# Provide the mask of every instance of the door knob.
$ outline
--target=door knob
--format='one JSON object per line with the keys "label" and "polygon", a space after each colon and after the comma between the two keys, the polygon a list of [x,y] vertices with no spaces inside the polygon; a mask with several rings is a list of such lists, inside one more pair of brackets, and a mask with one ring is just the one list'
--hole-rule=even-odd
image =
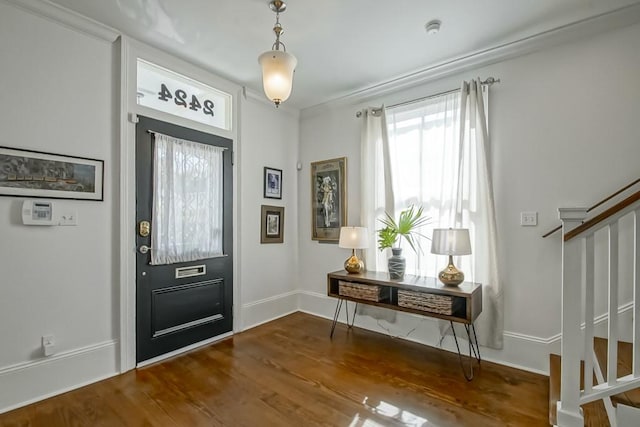
{"label": "door knob", "polygon": [[149,252],[152,248],[146,245],[141,245],[138,249],[139,252],[143,254],[145,254]]}

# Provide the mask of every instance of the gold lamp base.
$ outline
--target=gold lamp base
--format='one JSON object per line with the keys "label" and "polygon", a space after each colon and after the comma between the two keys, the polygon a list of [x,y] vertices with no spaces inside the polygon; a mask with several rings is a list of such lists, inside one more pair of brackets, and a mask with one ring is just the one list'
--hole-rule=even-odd
{"label": "gold lamp base", "polygon": [[449,262],[448,266],[439,273],[438,277],[441,282],[445,285],[450,286],[456,286],[464,281],[464,273],[456,268],[453,263],[452,256],[449,256]]}
{"label": "gold lamp base", "polygon": [[364,272],[364,264],[362,260],[358,259],[355,254],[355,250],[353,250],[352,255],[346,260],[344,264],[344,268],[348,273],[353,274],[358,274]]}

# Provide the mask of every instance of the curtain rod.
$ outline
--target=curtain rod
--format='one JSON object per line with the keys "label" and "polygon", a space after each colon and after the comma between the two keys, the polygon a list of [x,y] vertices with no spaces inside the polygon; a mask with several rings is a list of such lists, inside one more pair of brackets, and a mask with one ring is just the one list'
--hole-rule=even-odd
{"label": "curtain rod", "polygon": [[[158,134],[166,136],[170,136],[170,137],[178,139],[182,139],[183,138],[178,138],[164,133],[152,130],[146,130],[147,133],[152,134]],[[215,146],[222,149],[223,150],[228,150],[228,148],[227,147],[223,147]],[[210,145],[212,144],[201,143],[201,144]],[[193,142],[199,143],[201,142],[194,141],[190,141]]]}
{"label": "curtain rod", "polygon": [[[461,89],[457,88],[434,94],[424,97],[404,102],[391,105],[385,108],[390,108],[407,105],[423,101],[437,97],[446,95],[457,92]],[[493,77],[489,77],[483,81],[481,79],[480,84],[484,86],[490,86],[497,83],[500,83],[500,79],[496,79]],[[356,117],[359,118],[362,116],[362,111],[360,110],[356,112]],[[374,111],[381,110],[373,108]]]}

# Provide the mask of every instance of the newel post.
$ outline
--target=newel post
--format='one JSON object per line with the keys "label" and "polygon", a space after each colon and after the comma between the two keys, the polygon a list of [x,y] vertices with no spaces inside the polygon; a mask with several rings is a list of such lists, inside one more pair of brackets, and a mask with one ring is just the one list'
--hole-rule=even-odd
{"label": "newel post", "polygon": [[581,224],[586,217],[587,208],[559,208],[559,217],[562,222],[562,320],[561,331],[562,335],[561,350],[562,355],[561,366],[561,396],[557,411],[557,422],[559,427],[583,427],[584,420],[579,403],[580,393],[580,371],[581,351],[583,347],[581,336],[581,252],[582,248],[581,239],[575,238],[568,241],[564,241],[564,235]]}

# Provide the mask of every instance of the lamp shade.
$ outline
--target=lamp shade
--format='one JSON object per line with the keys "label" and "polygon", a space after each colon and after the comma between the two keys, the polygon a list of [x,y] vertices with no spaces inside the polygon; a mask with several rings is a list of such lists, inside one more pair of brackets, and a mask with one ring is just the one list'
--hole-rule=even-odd
{"label": "lamp shade", "polygon": [[368,235],[366,227],[352,227],[348,226],[346,227],[341,227],[339,241],[338,246],[342,248],[355,249],[363,249],[368,247]]}
{"label": "lamp shade", "polygon": [[291,93],[294,71],[297,64],[297,60],[294,55],[280,50],[270,50],[260,55],[258,59],[262,69],[263,83],[263,88],[266,95],[269,99],[278,104],[287,100]]}
{"label": "lamp shade", "polygon": [[469,229],[450,229],[434,229],[432,237],[432,242],[431,253],[445,255],[465,255],[472,254],[469,233]]}

